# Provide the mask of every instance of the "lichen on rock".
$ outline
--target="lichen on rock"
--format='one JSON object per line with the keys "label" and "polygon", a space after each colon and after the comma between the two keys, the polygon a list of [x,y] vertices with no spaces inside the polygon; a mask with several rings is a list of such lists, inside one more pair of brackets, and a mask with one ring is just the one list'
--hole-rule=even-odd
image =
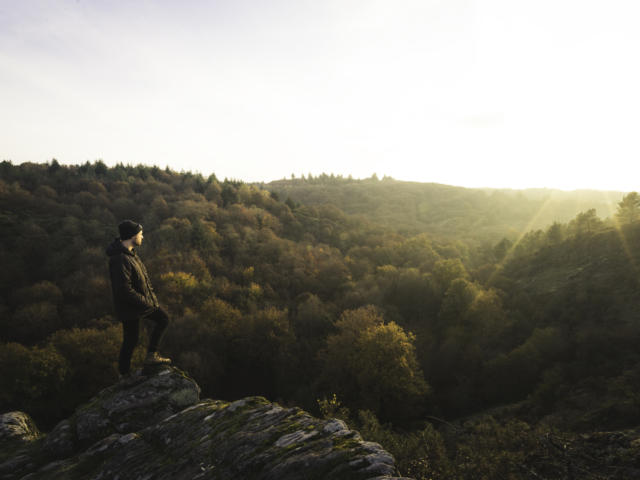
{"label": "lichen on rock", "polygon": [[321,420],[297,408],[285,408],[260,397],[248,397],[231,403],[208,399],[200,401],[198,384],[175,367],[162,367],[145,375],[122,381],[100,392],[93,400],[77,409],[72,417],[61,422],[49,433],[42,444],[33,444],[0,465],[0,479],[12,480],[26,477],[30,480],[55,478],[76,479],[94,478],[128,480],[144,478],[165,479],[262,479],[266,480],[398,478],[393,457],[377,444],[363,441],[359,434],[338,420]]}
{"label": "lichen on rock", "polygon": [[0,415],[0,445],[4,448],[11,446],[21,446],[29,443],[37,439],[40,435],[40,433],[30,416],[23,412],[15,411]]}

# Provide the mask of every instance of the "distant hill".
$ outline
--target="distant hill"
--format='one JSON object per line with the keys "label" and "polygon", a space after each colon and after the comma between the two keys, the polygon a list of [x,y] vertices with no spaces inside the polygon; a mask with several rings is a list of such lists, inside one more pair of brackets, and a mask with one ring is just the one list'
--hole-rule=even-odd
{"label": "distant hill", "polygon": [[624,192],[581,190],[568,192],[559,190],[541,189],[514,190],[502,189],[474,189],[437,184],[399,181],[386,177],[380,181],[375,177],[359,180],[323,175],[315,178],[285,179],[271,182],[263,187],[275,193],[282,199],[305,205],[333,204],[347,214],[362,215],[372,222],[386,226],[403,233],[413,234],[425,232],[446,237],[456,237],[463,240],[479,240],[496,241],[503,237],[515,237],[524,232],[534,229],[543,229],[555,222],[567,222],[581,212],[594,208],[602,219],[612,215]]}

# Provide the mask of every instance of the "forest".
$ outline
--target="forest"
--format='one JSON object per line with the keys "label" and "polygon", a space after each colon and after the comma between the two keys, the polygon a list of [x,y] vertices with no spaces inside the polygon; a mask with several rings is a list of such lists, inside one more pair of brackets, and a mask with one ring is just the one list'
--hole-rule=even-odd
{"label": "forest", "polygon": [[[419,479],[567,478],[567,445],[578,445],[582,434],[632,428],[640,424],[640,276],[640,195],[609,192],[494,191],[402,182],[388,178],[357,180],[325,175],[258,184],[140,165],[107,166],[99,161],[69,167],[54,160],[45,164],[0,162],[0,368],[3,373],[0,412],[23,409],[46,431],[103,388],[117,381],[117,358],[123,333],[113,311],[105,248],[117,235],[117,224],[126,217],[144,225],[145,242],[139,249],[161,303],[172,317],[161,351],[196,379],[208,397],[230,400],[249,395],[261,395],[285,405],[297,405],[315,414],[344,418],[367,439],[379,442],[395,455],[402,474]],[[144,352],[139,346],[133,364],[140,366]],[[576,478],[610,478],[584,473]],[[573,464],[586,469],[591,459]]]}
{"label": "forest", "polygon": [[293,201],[310,206],[314,205],[333,204],[345,213],[353,215],[362,215],[377,224],[391,227],[395,231],[413,235],[423,232],[451,238],[462,239],[467,243],[496,242],[505,236],[512,237],[528,230],[546,229],[555,222],[566,223],[573,219],[578,213],[594,209],[605,217],[613,216],[623,195],[622,192],[582,190],[568,192],[559,190],[543,189],[510,190],[504,189],[474,189],[444,185],[401,181],[385,176],[380,180],[375,174],[363,181],[323,174],[315,177],[309,174],[298,178],[285,179],[268,183],[265,188]]}

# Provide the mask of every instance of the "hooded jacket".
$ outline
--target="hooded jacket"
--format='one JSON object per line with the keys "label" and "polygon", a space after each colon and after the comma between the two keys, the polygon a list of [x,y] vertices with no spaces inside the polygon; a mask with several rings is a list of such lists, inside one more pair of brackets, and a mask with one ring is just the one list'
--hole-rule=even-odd
{"label": "hooded jacket", "polygon": [[134,250],[129,251],[117,237],[106,249],[106,253],[109,258],[109,268],[114,302],[116,314],[121,321],[139,317],[149,313],[159,306],[158,301],[150,282],[146,268]]}

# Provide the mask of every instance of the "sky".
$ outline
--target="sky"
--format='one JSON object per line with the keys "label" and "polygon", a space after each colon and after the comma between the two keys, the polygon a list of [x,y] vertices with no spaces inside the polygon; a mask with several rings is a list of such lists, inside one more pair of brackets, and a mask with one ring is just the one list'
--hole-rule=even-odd
{"label": "sky", "polygon": [[387,175],[397,179],[474,187],[590,189],[629,191],[640,189],[640,28],[640,3],[636,0],[257,0],[135,0],[0,0],[0,160],[75,164],[102,159],[107,165],[139,163],[254,182],[324,173],[362,178]]}

